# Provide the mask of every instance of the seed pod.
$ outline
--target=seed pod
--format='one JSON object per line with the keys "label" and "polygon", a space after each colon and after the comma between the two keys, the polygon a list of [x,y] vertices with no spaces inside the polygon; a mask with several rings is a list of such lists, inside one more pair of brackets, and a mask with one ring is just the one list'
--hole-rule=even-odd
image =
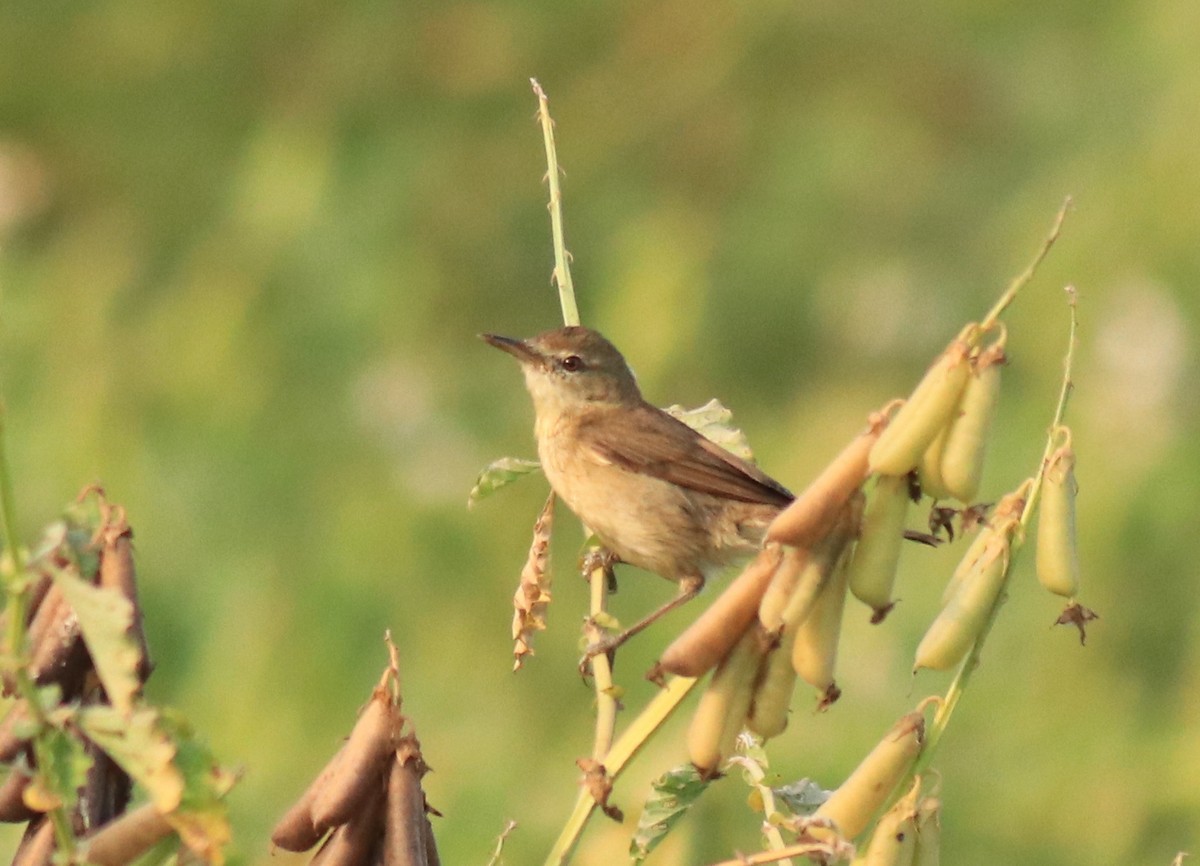
{"label": "seed pod", "polygon": [[756,626],[746,632],[726,658],[720,662],[698,704],[687,733],[687,744],[690,759],[704,777],[710,777],[716,773],[723,762],[732,754],[736,738],[748,715],[760,662],[765,652],[765,637]]}
{"label": "seed pod", "polygon": [[316,792],[312,805],[312,818],[314,827],[319,830],[325,829],[345,823],[368,795],[372,784],[379,781],[383,765],[394,748],[394,735],[399,732],[400,722],[384,689],[376,689],[371,700],[358,719],[345,745],[340,759],[324,785]]}
{"label": "seed pod", "polygon": [[105,752],[90,742],[86,748],[92,763],[87,772],[85,785],[80,798],[79,809],[84,831],[92,831],[108,823],[124,812],[129,802],[132,784],[129,775]]}
{"label": "seed pod", "polygon": [[999,399],[1001,366],[1006,362],[1002,336],[1000,340],[981,352],[974,362],[972,372],[963,391],[958,411],[945,431],[940,459],[940,477],[948,494],[964,503],[972,502],[979,489],[986,453],[988,435]]}
{"label": "seed pod", "polygon": [[867,501],[863,516],[861,533],[848,567],[849,588],[853,595],[873,608],[872,622],[881,622],[893,605],[892,594],[909,504],[907,477],[879,476]]}
{"label": "seed pod", "polygon": [[967,326],[936,360],[871,449],[869,463],[871,471],[888,475],[903,476],[916,466],[924,451],[951,418],[970,373],[969,356],[972,342],[977,339],[978,325]]}
{"label": "seed pod", "polygon": [[385,815],[385,837],[383,853],[383,866],[428,866],[425,834],[425,803],[420,781],[420,761],[402,761],[399,756],[392,764],[388,779],[387,809]]}
{"label": "seed pod", "polygon": [[427,866],[441,866],[440,857],[436,845],[436,841],[428,814],[423,817],[424,829],[423,836]]}
{"label": "seed pod", "polygon": [[795,642],[796,627],[783,629],[777,646],[771,650],[763,662],[763,668],[753,694],[752,704],[747,723],[750,730],[767,740],[782,733],[788,725],[790,705],[797,677],[792,661],[793,646]]}
{"label": "seed pod", "polygon": [[701,676],[729,654],[734,645],[746,632],[755,617],[773,574],[784,557],[780,546],[772,544],[762,550],[702,614],[669,645],[660,658],[655,669],[689,677]]}
{"label": "seed pod", "polygon": [[835,570],[842,561],[848,547],[857,534],[862,515],[863,497],[859,492],[846,504],[833,528],[810,552],[780,616],[784,628],[799,626],[811,613],[818,597]]}
{"label": "seed pod", "polygon": [[924,797],[918,805],[916,818],[917,840],[912,866],[940,866],[940,821],[941,801],[939,797]]}
{"label": "seed pod", "polygon": [[311,866],[358,866],[372,862],[372,854],[379,844],[384,831],[383,824],[384,798],[382,768],[376,768],[376,773],[365,796],[347,820],[333,831],[311,861]]}
{"label": "seed pod", "polygon": [[880,818],[872,834],[863,863],[867,866],[912,866],[917,837],[915,800],[919,787],[919,779],[911,792],[902,798]]}
{"label": "seed pod", "polygon": [[783,628],[783,613],[803,573],[809,558],[808,549],[784,546],[782,559],[772,576],[771,580],[759,606],[758,617],[760,623],[766,632],[775,633]]}
{"label": "seed pod", "polygon": [[[924,739],[925,721],[921,712],[914,711],[900,718],[897,722],[843,783],[815,812],[814,816],[832,820],[846,839],[851,839],[859,835],[911,767],[919,753]],[[825,839],[832,835],[828,831],[818,830],[813,834]]]}
{"label": "seed pod", "polygon": [[868,429],[857,436],[843,450],[792,503],[778,515],[768,528],[766,538],[798,547],[811,547],[827,533],[835,521],[839,512],[853,493],[861,487],[869,472],[868,456],[887,423],[882,412],[871,417]]}
{"label": "seed pod", "polygon": [[947,605],[966,576],[971,573],[976,564],[987,548],[991,538],[995,535],[997,528],[1004,529],[1014,520],[1019,520],[1026,501],[1024,493],[1025,484],[1018,491],[1004,495],[995,506],[990,521],[981,527],[956,567],[942,594],[941,601],[942,606]]}
{"label": "seed pod", "polygon": [[12,861],[12,866],[50,866],[56,845],[53,823],[47,816],[42,815],[28,825]]}
{"label": "seed pod", "polygon": [[917,472],[922,493],[929,496],[935,500],[941,500],[949,498],[949,493],[942,475],[942,460],[948,427],[945,427],[937,434],[922,454],[917,466]]}
{"label": "seed pod", "polygon": [[960,662],[977,639],[999,597],[1008,569],[1010,557],[1011,534],[1017,524],[1012,521],[990,535],[983,552],[963,578],[950,600],[930,626],[917,649],[914,672],[923,668],[947,670]]}
{"label": "seed pod", "polygon": [[84,847],[82,861],[99,866],[124,866],[141,856],[173,832],[173,828],[151,802],[117,818],[82,840]]}
{"label": "seed pod", "polygon": [[833,573],[819,594],[809,615],[798,625],[793,647],[792,662],[797,674],[824,695],[821,710],[834,701],[840,693],[836,689],[834,677],[841,626],[847,589],[846,567],[834,567]]}
{"label": "seed pod", "polygon": [[101,587],[115,589],[130,602],[132,609],[132,619],[127,633],[140,653],[137,670],[139,679],[144,683],[150,674],[152,665],[144,632],[142,611],[139,603],[133,555],[132,538],[133,534],[120,508],[120,514],[114,523],[105,527],[103,548],[101,554],[98,582]]}
{"label": "seed pod", "polygon": [[1068,430],[1066,443],[1054,452],[1048,463],[1044,473],[1036,546],[1036,569],[1039,582],[1050,592],[1069,598],[1076,596],[1079,590],[1079,569],[1076,538],[1075,500],[1077,489],[1074,473],[1075,454],[1070,445],[1070,435]]}

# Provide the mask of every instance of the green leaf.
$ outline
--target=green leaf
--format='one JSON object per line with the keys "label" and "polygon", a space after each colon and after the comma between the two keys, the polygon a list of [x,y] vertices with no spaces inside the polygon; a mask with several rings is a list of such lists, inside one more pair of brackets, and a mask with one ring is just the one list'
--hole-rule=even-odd
{"label": "green leaf", "polygon": [[777,800],[785,805],[794,815],[809,815],[828,799],[831,793],[805,777],[782,787],[772,789]]}
{"label": "green leaf", "polygon": [[711,441],[737,456],[753,462],[753,456],[747,439],[743,432],[732,424],[732,412],[714,398],[704,405],[693,409],[686,409],[678,405],[667,406],[664,411],[680,420]]}
{"label": "green leaf", "polygon": [[133,606],[120,592],[95,586],[74,574],[73,569],[53,568],[52,574],[53,579],[78,617],[83,637],[109,700],[119,712],[128,713],[132,711],[134,698],[140,687],[138,668],[141,661],[141,652],[128,633],[133,620]]}
{"label": "green leaf", "polygon": [[194,735],[190,727],[178,714],[142,707],[127,717],[106,706],[88,706],[79,711],[79,723],[85,734],[114,759],[125,771],[145,788],[155,806],[171,824],[187,847],[211,864],[223,861],[223,849],[230,839],[230,828],[223,798],[233,784],[233,776],[217,766],[211,753]]}
{"label": "green leaf", "polygon": [[481,471],[468,497],[468,506],[472,506],[477,502],[498,490],[527,475],[540,469],[540,463],[536,460],[508,457],[504,457],[494,461]]}
{"label": "green leaf", "polygon": [[40,735],[39,763],[36,777],[41,789],[39,796],[50,796],[44,803],[49,809],[62,804],[70,809],[76,801],[78,790],[85,786],[87,773],[92,763],[81,740],[58,728],[47,728]]}
{"label": "green leaf", "polygon": [[652,783],[653,793],[646,802],[639,820],[637,830],[631,841],[630,854],[634,862],[641,863],[662,840],[678,820],[683,817],[707,787],[710,782],[702,778],[695,766],[688,763],[664,773]]}

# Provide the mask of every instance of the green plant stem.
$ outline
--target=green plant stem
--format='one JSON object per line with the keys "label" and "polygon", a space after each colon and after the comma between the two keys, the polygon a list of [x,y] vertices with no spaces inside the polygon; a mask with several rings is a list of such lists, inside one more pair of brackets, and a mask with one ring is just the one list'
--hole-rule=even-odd
{"label": "green plant stem", "polygon": [[[696,678],[676,677],[671,680],[651,701],[641,713],[614,742],[604,761],[605,769],[610,779],[615,780],[650,737],[669,717],[700,680]],[[572,812],[545,862],[546,866],[561,866],[569,861],[590,816],[596,807],[595,799],[585,790],[581,790]]]}
{"label": "green plant stem", "polygon": [[[920,774],[931,764],[941,739],[978,663],[986,639],[991,630],[1003,601],[1016,556],[1023,543],[1024,532],[1014,538],[1003,586],[974,645],[961,665],[942,701],[927,732],[926,741],[907,781],[910,785],[912,776]],[[1068,287],[1070,318],[1068,346],[1064,359],[1064,373],[1057,403],[1038,472],[1025,483],[1030,485],[1019,520],[1022,531],[1027,528],[1035,512],[1047,464],[1056,446],[1057,432],[1062,423],[1069,398],[1073,390],[1072,370],[1077,342],[1077,312],[1074,288]],[[905,784],[899,790],[906,790]]]}
{"label": "green plant stem", "polygon": [[11,572],[4,575],[8,594],[9,621],[7,631],[7,656],[15,661],[21,654],[25,631],[24,624],[27,595],[23,582],[25,568],[19,544],[12,479],[7,458],[6,437],[6,407],[0,402],[0,525],[2,529]]}
{"label": "green plant stem", "polygon": [[[778,812],[773,791],[766,782],[763,768],[757,761],[746,759],[738,762],[749,775],[762,800],[764,820],[764,833],[772,850],[779,851],[786,848],[782,835],[775,823],[770,820]],[[779,861],[782,866],[792,866],[790,859],[783,859]]]}
{"label": "green plant stem", "polygon": [[537,79],[530,79],[532,87],[538,99],[538,119],[542,129],[548,167],[547,178],[550,196],[548,206],[550,214],[555,256],[554,281],[558,289],[564,324],[571,326],[580,324],[580,317],[576,303],[569,265],[570,256],[565,247],[562,210],[562,197],[560,183],[560,174],[553,132],[553,121],[549,113],[548,98]]}
{"label": "green plant stem", "polygon": [[1072,204],[1072,198],[1068,196],[1058,211],[1050,232],[1032,261],[1022,273],[1012,280],[1006,290],[980,323],[981,329],[988,329],[1011,304],[1024,286],[1030,282],[1040,264],[1053,246],[1058,237],[1067,214]]}

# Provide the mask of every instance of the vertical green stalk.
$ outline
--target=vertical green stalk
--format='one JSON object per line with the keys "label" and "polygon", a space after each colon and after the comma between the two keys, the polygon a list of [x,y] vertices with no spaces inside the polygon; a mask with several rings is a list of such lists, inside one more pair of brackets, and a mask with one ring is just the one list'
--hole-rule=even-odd
{"label": "vertical green stalk", "polygon": [[539,82],[535,79],[530,79],[532,87],[538,99],[538,119],[542,129],[548,167],[547,178],[550,195],[548,207],[550,213],[555,255],[554,281],[558,288],[564,323],[569,326],[580,325],[580,317],[576,303],[569,265],[570,256],[565,247],[562,211],[562,197],[560,183],[560,170],[557,159],[553,130],[553,121],[550,116],[547,97]]}
{"label": "vertical green stalk", "polygon": [[3,533],[10,571],[3,575],[8,594],[9,620],[7,630],[7,654],[12,659],[17,659],[23,648],[26,594],[22,585],[24,566],[19,545],[12,480],[8,465],[6,443],[6,407],[0,401],[0,523]]}

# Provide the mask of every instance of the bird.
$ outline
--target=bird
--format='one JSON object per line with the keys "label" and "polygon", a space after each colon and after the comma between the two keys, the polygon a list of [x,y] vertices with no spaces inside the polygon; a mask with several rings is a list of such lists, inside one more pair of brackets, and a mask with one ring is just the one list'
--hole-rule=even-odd
{"label": "bird", "polygon": [[613,649],[667,613],[695,597],[711,577],[760,550],[768,524],[795,498],[790,491],[754,465],[712,442],[681,421],[645,400],[632,371],[621,352],[599,332],[579,325],[549,330],[526,340],[484,333],[480,338],[518,360],[535,410],[534,430],[541,467],[554,492],[609,551],[614,562],[624,562],[677,583],[676,597],[620,634],[589,648],[588,656]]}

